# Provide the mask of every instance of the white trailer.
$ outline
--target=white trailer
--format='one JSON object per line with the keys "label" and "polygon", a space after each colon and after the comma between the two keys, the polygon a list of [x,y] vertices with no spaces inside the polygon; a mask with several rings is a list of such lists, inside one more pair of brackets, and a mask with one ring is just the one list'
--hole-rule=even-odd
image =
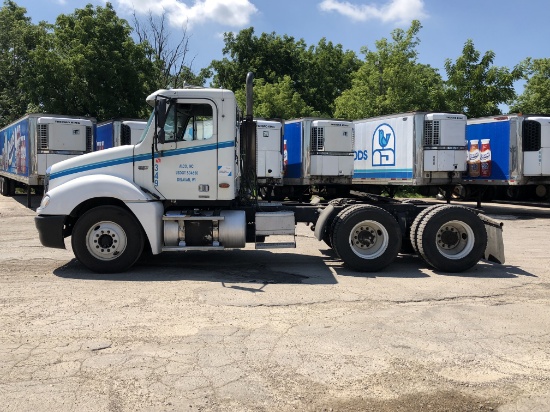
{"label": "white trailer", "polygon": [[280,121],[259,119],[256,121],[257,151],[257,168],[256,173],[259,185],[269,190],[274,186],[278,186],[282,185],[283,173],[283,123]]}
{"label": "white trailer", "polygon": [[80,117],[42,114],[29,114],[10,124],[0,130],[0,193],[8,197],[14,194],[16,186],[26,186],[28,195],[28,203],[30,208],[30,190],[33,186],[39,193],[43,190],[44,178],[47,168],[60,161],[92,151],[92,146],[96,123],[95,119]]}
{"label": "white trailer", "polygon": [[[410,202],[346,199],[328,204],[298,204],[290,202],[259,202],[257,198],[257,126],[252,117],[252,74],[247,79],[247,117],[241,122],[234,92],[222,89],[194,88],[159,90],[146,99],[154,108],[142,140],[134,146],[122,146],[81,156],[55,164],[48,169],[47,189],[35,218],[41,243],[46,247],[65,248],[65,237],[71,236],[72,248],[78,260],[89,269],[100,273],[119,272],[129,269],[140,257],[145,248],[155,255],[164,252],[202,251],[206,253],[241,247],[253,242],[256,249],[295,247],[295,223],[300,222],[312,224],[317,240],[324,241],[349,268],[360,271],[378,271],[389,265],[399,253],[412,248],[431,266],[447,272],[463,271],[472,267],[482,258],[504,263],[502,231],[499,223],[471,209],[460,206],[415,204]],[[342,146],[328,146],[318,133],[317,152],[325,150],[341,152]],[[332,172],[332,160],[328,165],[312,160],[312,168]],[[352,136],[339,134],[341,139],[349,144]],[[268,242],[281,236],[286,240]],[[339,175],[341,166],[337,166],[335,175]]]}
{"label": "white trailer", "polygon": [[285,121],[284,129],[284,156],[285,162],[284,187],[275,189],[278,198],[288,197],[298,199],[313,193],[327,197],[348,191],[353,172],[353,123],[349,121],[330,119],[307,118]]}
{"label": "white trailer", "polygon": [[459,182],[466,167],[467,156],[465,132],[466,126],[466,116],[462,114],[415,112],[411,112],[358,120],[354,121],[355,133],[353,182],[353,188],[359,190],[364,187],[365,191],[372,191],[373,187],[422,186],[426,187],[448,185]]}

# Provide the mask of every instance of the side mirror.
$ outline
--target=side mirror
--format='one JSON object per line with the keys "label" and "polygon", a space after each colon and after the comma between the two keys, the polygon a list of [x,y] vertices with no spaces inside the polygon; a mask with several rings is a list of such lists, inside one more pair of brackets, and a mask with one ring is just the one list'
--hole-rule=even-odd
{"label": "side mirror", "polygon": [[165,124],[167,115],[166,111],[167,111],[167,100],[162,98],[156,101],[156,108],[157,126],[162,129],[163,129]]}
{"label": "side mirror", "polygon": [[157,133],[158,143],[163,144],[165,143],[165,131],[164,129],[160,129]]}

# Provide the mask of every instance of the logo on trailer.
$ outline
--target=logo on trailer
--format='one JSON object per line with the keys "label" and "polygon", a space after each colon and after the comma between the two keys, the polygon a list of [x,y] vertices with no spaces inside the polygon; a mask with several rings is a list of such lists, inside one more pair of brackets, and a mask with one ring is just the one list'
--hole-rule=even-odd
{"label": "logo on trailer", "polygon": [[393,128],[388,124],[385,123],[378,126],[374,132],[372,144],[372,166],[395,166],[395,134]]}

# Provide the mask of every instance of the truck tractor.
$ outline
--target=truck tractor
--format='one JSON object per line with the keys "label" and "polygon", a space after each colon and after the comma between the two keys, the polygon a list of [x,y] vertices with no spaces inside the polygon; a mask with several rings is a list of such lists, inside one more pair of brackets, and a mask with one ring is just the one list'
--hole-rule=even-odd
{"label": "truck tractor", "polygon": [[46,172],[45,193],[35,219],[41,243],[46,247],[65,248],[65,238],[70,236],[72,248],[78,260],[90,270],[101,273],[122,272],[133,266],[145,250],[154,255],[166,252],[199,251],[206,252],[245,247],[247,243],[253,243],[256,249],[295,247],[296,224],[302,222],[310,225],[319,241],[324,241],[350,269],[367,272],[378,271],[389,265],[400,252],[417,252],[427,264],[439,270],[453,272],[468,270],[482,258],[504,263],[502,224],[474,210],[460,206],[440,204],[432,206],[371,196],[333,199],[329,202],[295,203],[291,201],[259,201],[257,125],[253,117],[252,85],[254,76],[251,72],[247,77],[246,114],[242,115],[232,90],[190,87],[180,89],[158,90],[146,98],[153,109],[140,142],[87,154],[52,165]]}

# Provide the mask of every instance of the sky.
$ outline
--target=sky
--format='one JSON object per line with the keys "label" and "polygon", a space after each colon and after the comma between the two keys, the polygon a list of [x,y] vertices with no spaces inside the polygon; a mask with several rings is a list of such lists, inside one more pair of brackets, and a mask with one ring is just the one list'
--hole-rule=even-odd
{"label": "sky", "polygon": [[[360,51],[363,46],[375,51],[375,42],[382,38],[391,39],[391,32],[398,27],[407,31],[413,18],[419,20],[423,26],[419,33],[418,62],[431,65],[445,78],[444,63],[446,59],[456,60],[461,54],[463,46],[468,39],[473,40],[475,48],[483,54],[490,49],[495,53],[494,65],[512,68],[526,58],[550,58],[550,0],[465,0],[459,1],[439,0],[191,0],[110,0],[118,16],[132,22],[133,9],[139,18],[146,19],[148,14],[159,15],[165,10],[173,40],[180,37],[186,24],[189,38],[189,64],[193,58],[192,69],[196,72],[223,57],[223,33],[253,27],[257,36],[264,32],[304,39],[307,45],[316,45],[323,37],[364,58]],[[105,5],[105,0],[14,0],[18,5],[27,8],[27,14],[35,24],[42,20],[53,23],[59,14],[72,14],[76,8],[83,8],[86,4]],[[522,93],[524,82],[516,83],[517,94]]]}

